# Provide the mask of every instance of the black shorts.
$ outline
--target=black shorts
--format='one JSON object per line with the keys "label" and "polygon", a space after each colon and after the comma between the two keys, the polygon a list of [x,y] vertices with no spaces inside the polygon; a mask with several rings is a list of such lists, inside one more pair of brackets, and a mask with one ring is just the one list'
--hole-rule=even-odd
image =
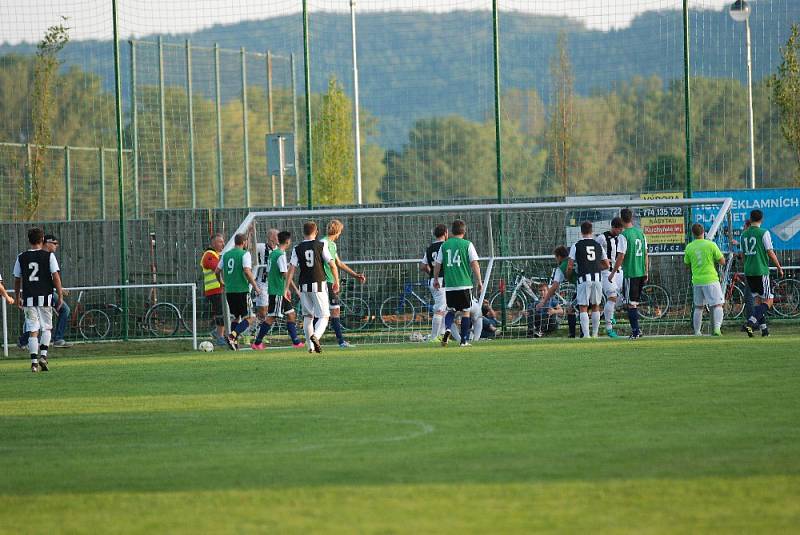
{"label": "black shorts", "polygon": [[340,308],[340,296],[339,292],[333,292],[333,283],[327,283],[328,294],[329,300],[329,305],[331,309]]}
{"label": "black shorts", "polygon": [[468,311],[472,306],[472,297],[470,289],[464,289],[462,290],[449,290],[445,292],[446,298],[447,308],[458,311]]}
{"label": "black shorts", "polygon": [[219,325],[223,324],[222,318],[224,314],[223,304],[222,299],[222,293],[205,296],[210,306],[211,312],[211,317],[215,320],[215,324]]}
{"label": "black shorts", "polygon": [[748,275],[746,278],[747,284],[752,294],[760,297],[763,299],[769,299],[773,297],[771,290],[771,282],[768,275]]}
{"label": "black shorts", "polygon": [[268,316],[280,318],[284,317],[285,314],[290,314],[294,312],[291,301],[286,301],[281,295],[268,295]]}
{"label": "black shorts", "polygon": [[249,316],[249,305],[248,301],[249,297],[249,293],[227,293],[226,298],[228,305],[230,314],[236,318],[245,318]]}
{"label": "black shorts", "polygon": [[641,299],[642,289],[645,284],[645,277],[639,277],[629,278],[625,277],[623,282],[625,301],[630,304],[638,304]]}

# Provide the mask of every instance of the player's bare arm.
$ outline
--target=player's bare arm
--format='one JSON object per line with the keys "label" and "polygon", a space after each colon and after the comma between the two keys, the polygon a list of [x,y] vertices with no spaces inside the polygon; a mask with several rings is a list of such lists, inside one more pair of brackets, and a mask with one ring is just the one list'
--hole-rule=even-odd
{"label": "player's bare arm", "polygon": [[565,275],[565,276],[568,281],[571,277],[573,273],[574,269],[574,263],[573,259],[569,258],[568,260],[567,267],[567,271]]}
{"label": "player's bare arm", "polygon": [[333,285],[333,292],[339,292],[340,286],[340,281],[338,268],[335,261],[331,260],[329,263],[334,280]]}
{"label": "player's bare arm", "polygon": [[252,272],[252,269],[245,267],[243,270],[245,276],[248,281],[254,289],[256,295],[261,295],[261,292],[255,279]]}
{"label": "player's bare arm", "polygon": [[767,254],[770,259],[777,269],[778,276],[783,278],[784,273],[781,265],[777,256],[774,251],[770,249],[771,250],[767,250]]}
{"label": "player's bare arm", "polygon": [[21,278],[15,277],[14,281],[15,299],[16,305],[20,310],[23,308],[22,303]]}
{"label": "player's bare arm", "polygon": [[482,292],[483,285],[481,272],[478,260],[472,260],[470,264],[477,284],[476,289],[479,294]]}
{"label": "player's bare arm", "polygon": [[297,287],[294,282],[295,266],[290,263],[287,271],[285,275],[286,279],[290,284],[292,286],[286,286],[284,294],[284,299],[291,300],[291,288],[294,287],[297,291]]}
{"label": "player's bare arm", "polygon": [[60,310],[64,302],[63,298],[64,294],[62,283],[59,272],[54,272],[56,273],[52,273],[52,280],[57,292],[58,298],[56,306],[56,310]]}
{"label": "player's bare arm", "polygon": [[423,272],[427,274],[431,274],[431,270],[430,265],[429,267],[427,263],[420,263],[419,265],[419,269]]}
{"label": "player's bare arm", "polygon": [[433,282],[433,287],[438,290],[441,287],[439,283],[439,279],[441,270],[441,263],[437,262],[434,262],[434,266],[433,271],[434,271]]}
{"label": "player's bare arm", "polygon": [[10,305],[14,304],[14,300],[9,294],[3,284],[0,281],[0,296],[2,296],[5,301]]}
{"label": "player's bare arm", "polygon": [[350,275],[358,280],[362,284],[367,280],[364,274],[355,271],[349,267],[346,263],[342,261],[337,257],[335,260],[337,267]]}
{"label": "player's bare arm", "polygon": [[613,267],[610,271],[609,277],[608,278],[609,282],[613,282],[614,277],[619,271],[620,267],[621,267],[625,257],[625,253],[621,252],[617,253],[617,257]]}

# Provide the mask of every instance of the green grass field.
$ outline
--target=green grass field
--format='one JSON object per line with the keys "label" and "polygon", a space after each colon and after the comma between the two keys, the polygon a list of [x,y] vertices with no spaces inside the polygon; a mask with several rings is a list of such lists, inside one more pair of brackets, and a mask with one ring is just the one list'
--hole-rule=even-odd
{"label": "green grass field", "polygon": [[232,353],[156,352],[154,345],[139,345],[134,354],[110,356],[110,347],[76,348],[57,353],[49,373],[31,374],[26,360],[0,360],[0,533],[197,533],[290,532],[437,533],[562,531],[567,532],[787,532],[800,530],[800,335],[781,335],[762,340],[731,335],[722,339],[671,338],[628,341],[542,341],[483,343],[467,349],[417,345],[362,347],[347,352],[330,347],[321,359],[296,350]]}

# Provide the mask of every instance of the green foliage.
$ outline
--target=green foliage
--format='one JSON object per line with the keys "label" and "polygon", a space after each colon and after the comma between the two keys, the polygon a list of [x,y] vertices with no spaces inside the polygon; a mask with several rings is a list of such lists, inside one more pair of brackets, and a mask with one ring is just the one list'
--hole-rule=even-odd
{"label": "green foliage", "polygon": [[334,76],[329,79],[327,93],[323,95],[319,113],[312,124],[313,189],[313,200],[316,205],[352,204],[354,196],[354,146],[352,128],[352,103]]}
{"label": "green foliage", "polygon": [[555,183],[560,185],[560,193],[564,195],[574,193],[575,184],[570,184],[570,179],[573,170],[571,157],[573,148],[575,123],[574,106],[574,77],[567,47],[567,38],[566,33],[562,31],[558,36],[556,51],[551,59],[550,65],[552,101],[549,117],[549,131],[548,138],[550,150],[550,163],[552,167]]}
{"label": "green foliage", "polygon": [[646,177],[644,191],[650,192],[667,191],[681,191],[684,185],[685,173],[685,159],[681,156],[671,155],[660,155],[655,159],[646,163]]}
{"label": "green foliage", "polygon": [[[781,130],[784,137],[793,150],[795,159],[800,173],[800,28],[799,24],[792,24],[791,33],[785,47],[780,48],[783,60],[778,69],[778,73],[772,76],[770,81],[773,92],[773,97],[780,109]],[[800,183],[800,174],[796,179]]]}

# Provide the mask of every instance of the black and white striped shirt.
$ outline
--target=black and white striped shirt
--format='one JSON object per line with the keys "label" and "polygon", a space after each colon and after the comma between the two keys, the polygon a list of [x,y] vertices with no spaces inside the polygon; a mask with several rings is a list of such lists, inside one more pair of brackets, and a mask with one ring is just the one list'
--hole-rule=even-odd
{"label": "black and white striped shirt", "polygon": [[19,254],[16,261],[13,272],[15,277],[21,279],[23,306],[28,307],[35,307],[52,306],[52,296],[54,288],[53,274],[59,272],[59,266],[54,254],[42,249],[32,249]]}

